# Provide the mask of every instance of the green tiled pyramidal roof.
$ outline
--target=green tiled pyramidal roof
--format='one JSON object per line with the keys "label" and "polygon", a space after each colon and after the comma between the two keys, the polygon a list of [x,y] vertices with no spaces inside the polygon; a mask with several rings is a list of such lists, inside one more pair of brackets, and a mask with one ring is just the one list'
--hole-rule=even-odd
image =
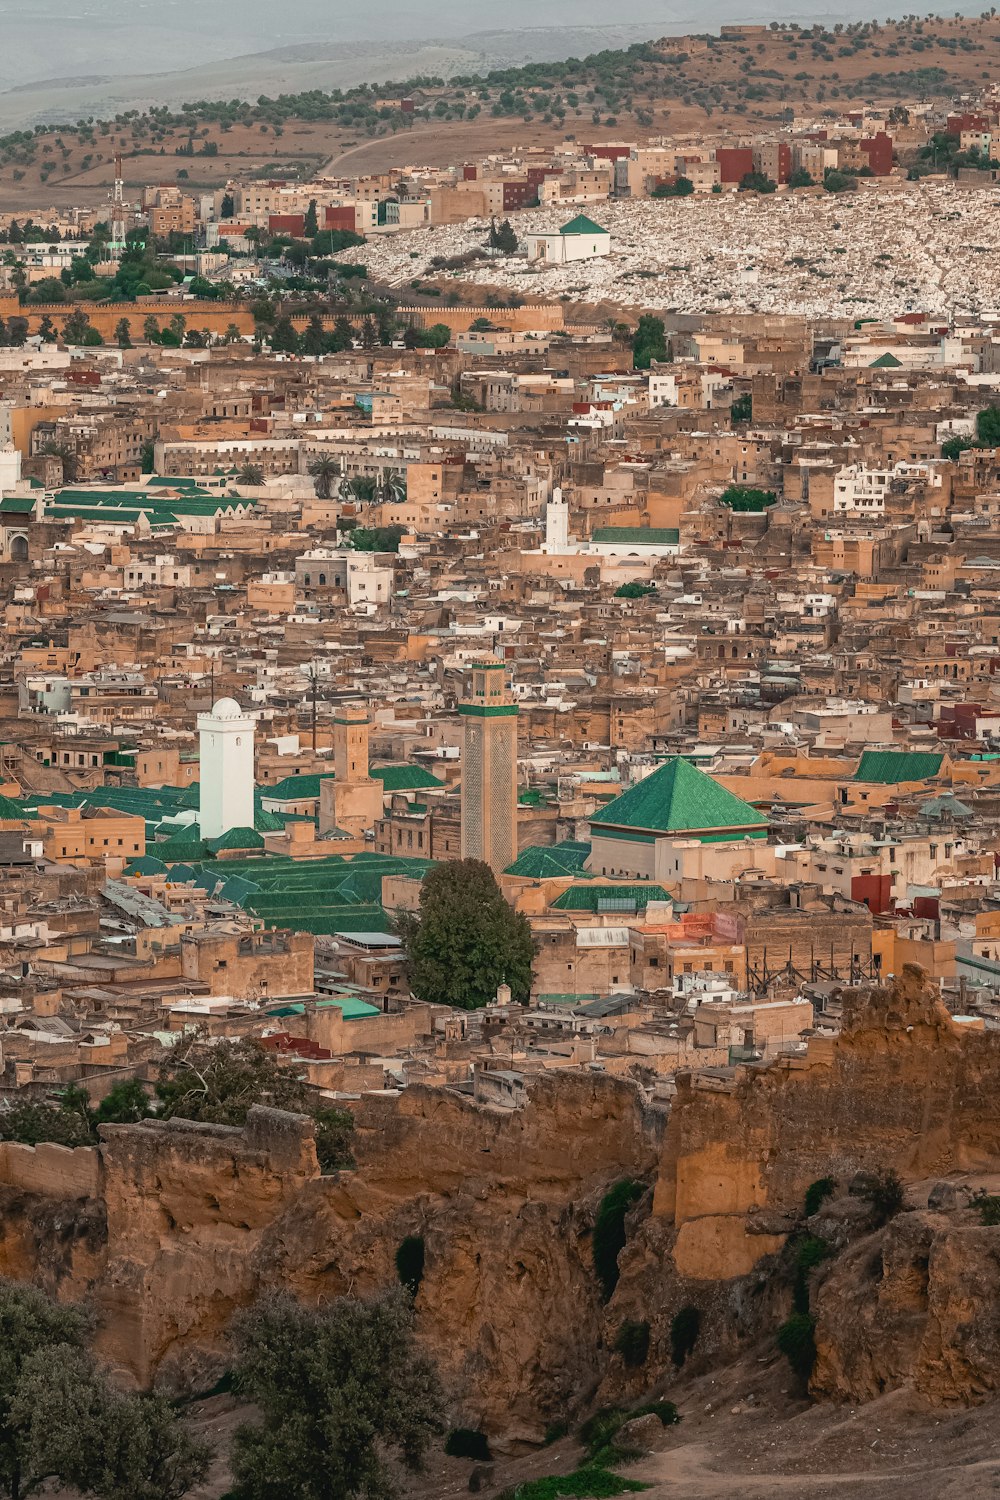
{"label": "green tiled pyramidal roof", "polygon": [[384,791],[388,792],[444,788],[446,783],[436,777],[422,766],[404,763],[369,767],[369,774],[371,778],[382,782]]}
{"label": "green tiled pyramidal roof", "polygon": [[856,772],[853,778],[854,782],[863,782],[887,785],[931,779],[938,775],[944,758],[942,753],[923,751],[905,751],[882,750],[863,752]]}
{"label": "green tiled pyramidal roof", "polygon": [[689,831],[762,829],[766,824],[759,811],[682,758],[675,758],[656,770],[594,814],[590,821],[599,833],[601,826],[655,833],[681,833]]}
{"label": "green tiled pyramidal roof", "polygon": [[592,846],[588,843],[567,840],[552,846],[530,846],[523,850],[517,859],[504,873],[533,879],[554,878],[582,873]]}
{"label": "green tiled pyramidal roof", "polygon": [[558,233],[562,235],[575,235],[606,234],[608,231],[584,214],[580,214],[562,226]]}
{"label": "green tiled pyramidal roof", "polygon": [[632,544],[636,546],[652,546],[677,545],[679,541],[679,530],[672,528],[658,528],[642,526],[608,526],[595,528],[590,539],[597,543]]}

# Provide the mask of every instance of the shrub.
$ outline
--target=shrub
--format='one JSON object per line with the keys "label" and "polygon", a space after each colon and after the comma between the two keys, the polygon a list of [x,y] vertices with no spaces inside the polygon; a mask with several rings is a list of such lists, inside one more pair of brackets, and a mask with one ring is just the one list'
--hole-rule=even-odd
{"label": "shrub", "polygon": [[778,1328],[776,1339],[779,1350],[787,1359],[794,1372],[806,1386],[813,1369],[816,1357],[815,1332],[815,1319],[807,1313],[796,1312]]}
{"label": "shrub", "polygon": [[593,1263],[601,1289],[604,1302],[609,1301],[617,1285],[619,1277],[618,1257],[626,1242],[625,1220],[628,1210],[644,1191],[643,1185],[631,1179],[623,1179],[606,1194],[599,1207],[593,1232],[592,1253]]}
{"label": "shrub", "polygon": [[793,1301],[795,1312],[801,1314],[809,1314],[809,1276],[812,1270],[833,1253],[827,1241],[817,1236],[807,1236],[799,1240],[795,1248],[795,1274],[793,1286]]}
{"label": "shrub", "polygon": [[867,1175],[851,1187],[852,1194],[869,1202],[875,1222],[882,1226],[902,1210],[905,1200],[905,1192],[898,1174],[894,1169],[889,1168]]}
{"label": "shrub", "polygon": [[648,1356],[650,1343],[650,1326],[648,1321],[624,1320],[620,1327],[614,1345],[615,1350],[621,1355],[626,1366],[630,1368],[636,1368],[644,1364]]}
{"label": "shrub", "polygon": [[616,1407],[601,1408],[584,1423],[580,1430],[580,1438],[587,1448],[590,1462],[605,1465],[621,1462],[633,1456],[632,1451],[616,1446],[615,1440],[621,1428],[634,1418],[649,1415],[656,1415],[664,1426],[675,1425],[680,1419],[674,1403],[664,1400],[659,1400],[636,1408],[628,1409]]}
{"label": "shrub", "polygon": [[470,1459],[481,1462],[490,1462],[492,1457],[487,1437],[481,1430],[466,1428],[455,1428],[448,1434],[445,1445],[445,1453],[450,1457]]}
{"label": "shrub", "polygon": [[695,1306],[690,1304],[681,1308],[672,1320],[670,1330],[672,1358],[675,1366],[680,1369],[693,1351],[699,1337],[701,1322],[700,1310]]}
{"label": "shrub", "polygon": [[980,1190],[972,1197],[971,1206],[978,1210],[983,1227],[995,1227],[1000,1225],[1000,1196],[988,1195],[984,1190]]}
{"label": "shrub", "polygon": [[395,1261],[397,1276],[401,1285],[416,1298],[423,1277],[425,1260],[425,1244],[422,1236],[407,1236],[400,1244],[396,1252]]}
{"label": "shrub", "polygon": [[549,1446],[567,1435],[569,1431],[569,1423],[564,1419],[560,1419],[555,1422],[550,1424],[545,1431],[543,1442],[543,1446]]}
{"label": "shrub", "polygon": [[504,1490],[497,1500],[564,1500],[603,1500],[629,1493],[637,1493],[649,1488],[644,1484],[612,1473],[604,1466],[589,1464],[572,1474],[563,1476],[550,1476]]}
{"label": "shrub", "polygon": [[835,1193],[837,1184],[834,1178],[825,1177],[812,1182],[806,1190],[804,1202],[804,1213],[806,1217],[810,1217],[818,1211],[824,1201]]}

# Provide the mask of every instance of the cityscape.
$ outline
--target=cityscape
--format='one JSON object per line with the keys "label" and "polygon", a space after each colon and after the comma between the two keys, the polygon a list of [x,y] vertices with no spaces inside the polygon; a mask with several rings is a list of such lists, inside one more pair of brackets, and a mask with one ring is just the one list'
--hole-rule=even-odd
{"label": "cityscape", "polygon": [[332,79],[300,91],[137,107],[70,119],[73,93],[114,83],[68,73],[1,92],[0,152],[0,1495],[117,1500],[551,1500],[607,1496],[984,1500],[999,1487],[1000,955],[1000,18],[722,21],[706,34],[632,39],[575,57],[546,12],[537,58],[503,67],[458,35],[442,74]]}

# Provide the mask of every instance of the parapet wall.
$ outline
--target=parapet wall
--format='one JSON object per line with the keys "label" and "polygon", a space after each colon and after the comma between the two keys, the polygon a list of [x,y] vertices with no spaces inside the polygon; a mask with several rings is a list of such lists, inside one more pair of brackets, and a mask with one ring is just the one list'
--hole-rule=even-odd
{"label": "parapet wall", "polygon": [[103,1193],[103,1170],[100,1151],[91,1147],[69,1148],[54,1144],[46,1143],[33,1147],[5,1141],[0,1143],[0,1185],[43,1197],[63,1199],[98,1199]]}

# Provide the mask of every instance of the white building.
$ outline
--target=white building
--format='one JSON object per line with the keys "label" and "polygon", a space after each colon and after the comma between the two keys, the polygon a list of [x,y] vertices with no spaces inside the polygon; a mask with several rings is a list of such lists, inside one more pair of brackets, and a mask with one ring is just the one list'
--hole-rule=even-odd
{"label": "white building", "polygon": [[913,465],[900,462],[891,469],[870,469],[861,464],[842,466],[834,478],[834,514],[884,515],[886,498],[894,482],[916,479],[925,482],[932,488],[941,488],[942,476],[932,466],[920,464]]}
{"label": "white building", "polygon": [[205,839],[217,838],[234,828],[253,828],[255,819],[254,800],[254,741],[255,717],[244,713],[237,702],[229,697],[217,701],[210,713],[199,715],[197,722],[200,738],[200,802],[199,821],[201,837]]}
{"label": "white building", "polygon": [[535,233],[527,235],[527,251],[529,261],[550,265],[560,265],[609,255],[611,248],[611,233],[582,213],[566,224],[557,233]]}

